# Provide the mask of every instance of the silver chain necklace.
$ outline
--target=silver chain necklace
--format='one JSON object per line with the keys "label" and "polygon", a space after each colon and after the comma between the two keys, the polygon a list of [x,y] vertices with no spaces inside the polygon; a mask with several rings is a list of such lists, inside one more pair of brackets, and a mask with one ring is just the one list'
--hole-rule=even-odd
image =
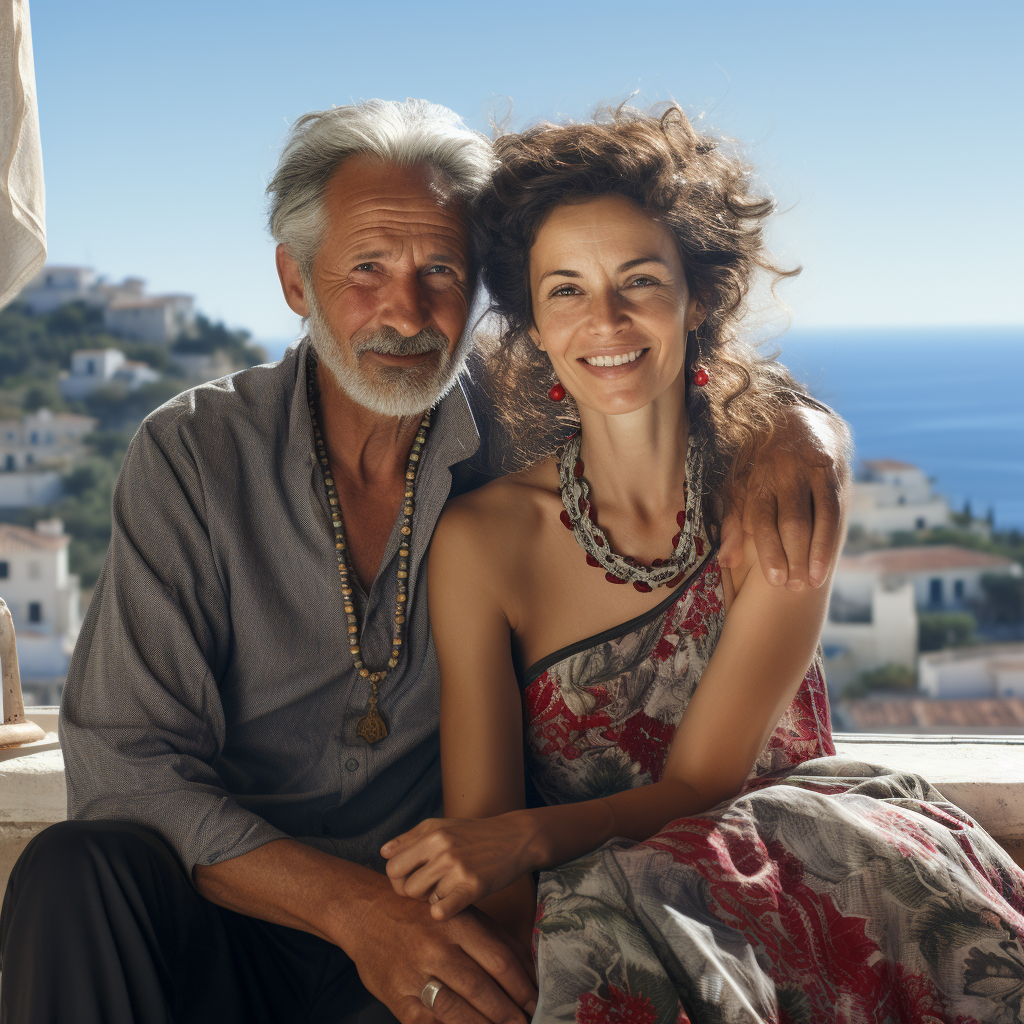
{"label": "silver chain necklace", "polygon": [[704,554],[701,502],[703,460],[692,438],[688,444],[685,467],[686,485],[685,508],[677,514],[678,531],[673,538],[673,551],[668,559],[655,559],[651,565],[646,565],[629,556],[622,556],[612,551],[605,533],[597,523],[584,470],[584,463],[580,458],[581,434],[578,430],[556,452],[564,511],[560,515],[562,523],[572,531],[577,542],[584,551],[589,565],[604,569],[607,582],[618,584],[632,583],[635,589],[645,593],[662,586],[675,587],[684,580],[689,569]]}

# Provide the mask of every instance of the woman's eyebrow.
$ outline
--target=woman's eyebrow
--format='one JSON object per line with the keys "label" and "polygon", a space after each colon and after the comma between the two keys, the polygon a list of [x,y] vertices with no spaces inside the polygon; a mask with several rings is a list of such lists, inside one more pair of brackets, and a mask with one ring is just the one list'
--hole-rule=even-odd
{"label": "woman's eyebrow", "polygon": [[669,266],[666,260],[656,255],[646,255],[627,261],[619,266],[619,272],[624,272],[634,268],[634,267],[648,263],[655,263],[667,268]]}
{"label": "woman's eyebrow", "polygon": [[557,269],[545,272],[538,281],[539,284],[549,277],[554,276],[560,276],[572,278],[578,278],[582,276],[579,272],[566,269]]}

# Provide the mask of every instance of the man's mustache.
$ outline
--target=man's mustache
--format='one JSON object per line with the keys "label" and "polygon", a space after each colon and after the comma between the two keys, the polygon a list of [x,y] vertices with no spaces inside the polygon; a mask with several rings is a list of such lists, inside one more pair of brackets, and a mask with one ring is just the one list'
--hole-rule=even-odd
{"label": "man's mustache", "polygon": [[447,352],[450,343],[447,337],[437,328],[427,327],[411,337],[404,336],[395,328],[387,326],[380,328],[367,337],[353,344],[353,351],[358,356],[368,351],[380,354],[400,356],[423,354],[434,351]]}

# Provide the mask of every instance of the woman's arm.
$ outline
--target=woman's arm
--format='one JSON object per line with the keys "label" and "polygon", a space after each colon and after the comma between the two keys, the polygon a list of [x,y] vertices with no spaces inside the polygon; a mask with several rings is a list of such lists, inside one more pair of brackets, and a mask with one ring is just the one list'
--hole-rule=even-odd
{"label": "woman's arm", "polygon": [[[383,847],[391,879],[400,892],[436,902],[431,913],[442,920],[534,870],[565,863],[618,835],[642,841],[676,818],[698,814],[736,794],[800,684],[815,651],[827,609],[829,586],[792,591],[772,586],[763,577],[752,539],[747,539],[742,566],[732,574],[736,591],[719,643],[673,739],[662,781],[600,799],[528,810],[523,809],[520,710],[510,662],[493,655],[474,654],[494,674],[491,685],[507,671],[506,684],[488,699],[479,695],[490,686],[471,685],[458,669],[450,676],[445,666],[486,640],[508,647],[496,622],[488,628],[478,601],[462,602],[461,612],[478,630],[449,648],[454,636],[450,631],[439,646],[446,691],[442,722],[445,729],[466,711],[466,724],[445,735],[445,782],[455,802],[445,812],[460,808],[458,819],[429,820]],[[455,750],[450,741],[455,734],[466,737],[465,746]],[[482,727],[474,738],[471,722],[478,715]],[[439,609],[441,615],[454,621],[454,609]],[[449,692],[448,679],[463,679]]]}
{"label": "woman's arm", "polygon": [[[511,654],[511,632],[508,619],[509,589],[503,585],[503,550],[495,550],[493,537],[507,535],[511,525],[492,515],[493,503],[473,494],[448,506],[434,532],[428,566],[428,590],[432,632],[438,656],[442,680],[441,705],[442,769],[445,814],[450,818],[490,819],[525,807],[521,700]],[[503,890],[475,902],[528,949],[535,908],[535,889],[529,872]],[[502,853],[511,852],[506,841]]]}

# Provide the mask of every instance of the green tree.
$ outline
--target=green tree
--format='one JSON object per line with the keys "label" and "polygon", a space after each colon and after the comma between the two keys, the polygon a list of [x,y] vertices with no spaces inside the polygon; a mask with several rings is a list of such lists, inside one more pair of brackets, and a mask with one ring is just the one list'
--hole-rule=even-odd
{"label": "green tree", "polygon": [[919,650],[923,652],[952,647],[969,646],[975,642],[976,619],[973,614],[966,612],[918,612],[919,630]]}
{"label": "green tree", "polygon": [[872,692],[887,692],[904,693],[917,691],[917,675],[914,669],[898,663],[891,662],[879,668],[862,672],[850,683],[845,687],[842,694],[844,698],[861,698]]}

